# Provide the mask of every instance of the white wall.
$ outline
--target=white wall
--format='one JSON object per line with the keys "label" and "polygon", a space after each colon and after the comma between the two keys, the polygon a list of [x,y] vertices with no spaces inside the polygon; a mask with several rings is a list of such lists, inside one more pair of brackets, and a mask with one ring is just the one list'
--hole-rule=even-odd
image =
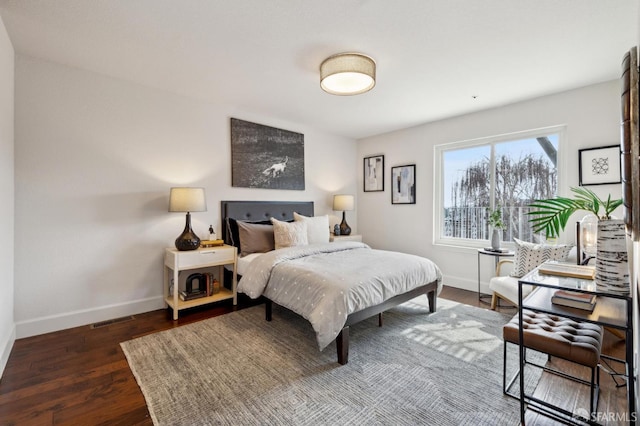
{"label": "white wall", "polygon": [[14,312],[14,50],[7,34],[2,18],[0,16],[0,197],[1,201],[0,206],[0,377],[1,377],[15,339]]}
{"label": "white wall", "polygon": [[[16,141],[15,177],[16,181],[15,318],[18,338],[162,307],[162,259],[164,247],[171,246],[184,227],[185,214],[167,213],[169,187],[184,185],[204,186],[207,190],[208,212],[191,214],[195,232],[204,236],[210,222],[220,229],[220,200],[314,200],[317,214],[331,214],[332,195],[337,192],[356,193],[356,141],[319,132],[297,124],[254,114],[237,107],[202,102],[96,74],[28,57],[18,56],[16,60]],[[301,133],[305,136],[306,191],[290,191],[231,188],[230,151],[230,116]],[[348,223],[358,226],[354,213]]]}
{"label": "white wall", "polygon": [[[375,247],[397,250],[425,256],[435,261],[443,271],[445,284],[477,291],[477,253],[475,249],[440,246],[433,245],[434,145],[559,125],[566,125],[566,145],[561,148],[560,157],[561,172],[566,178],[560,181],[561,192],[568,194],[570,186],[578,186],[578,149],[618,144],[620,129],[620,88],[617,80],[583,88],[415,127],[358,141],[359,173],[359,189],[357,211],[359,230],[365,241]],[[416,163],[416,205],[391,205],[389,183],[391,166]],[[373,154],[385,154],[385,192],[362,192],[362,158]],[[600,195],[610,193],[615,197],[621,197],[621,185],[591,186]],[[482,269],[490,272],[492,259],[485,259],[489,262]],[[567,241],[573,241],[572,227],[569,227]]]}

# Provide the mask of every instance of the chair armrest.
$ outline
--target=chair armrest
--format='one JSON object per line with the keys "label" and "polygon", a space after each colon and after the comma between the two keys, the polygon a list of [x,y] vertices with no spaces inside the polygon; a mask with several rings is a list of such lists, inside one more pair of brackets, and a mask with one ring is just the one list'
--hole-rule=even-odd
{"label": "chair armrest", "polygon": [[513,269],[513,265],[514,261],[511,259],[503,259],[498,262],[498,263],[496,267],[496,276],[505,276],[509,274]]}

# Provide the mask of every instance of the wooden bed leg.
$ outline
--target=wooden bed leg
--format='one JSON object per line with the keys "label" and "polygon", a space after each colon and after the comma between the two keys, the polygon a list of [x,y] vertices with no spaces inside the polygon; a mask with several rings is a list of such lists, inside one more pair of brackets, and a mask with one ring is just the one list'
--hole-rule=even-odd
{"label": "wooden bed leg", "polygon": [[429,307],[430,312],[432,313],[436,311],[436,306],[437,292],[435,289],[434,291],[428,292],[426,295],[428,299]]}
{"label": "wooden bed leg", "polygon": [[338,335],[336,339],[336,343],[338,362],[339,364],[344,365],[348,363],[349,343],[349,326],[345,326]]}
{"label": "wooden bed leg", "polygon": [[379,313],[378,316],[379,327],[382,327],[383,325],[383,317],[382,313]]}
{"label": "wooden bed leg", "polygon": [[272,301],[267,299],[265,303],[265,315],[266,321],[271,321],[272,319]]}

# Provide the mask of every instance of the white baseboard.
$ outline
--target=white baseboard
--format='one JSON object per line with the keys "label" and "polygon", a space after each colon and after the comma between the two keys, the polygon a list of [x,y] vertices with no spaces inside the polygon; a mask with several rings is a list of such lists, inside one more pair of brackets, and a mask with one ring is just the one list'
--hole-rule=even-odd
{"label": "white baseboard", "polygon": [[2,346],[0,346],[2,349],[0,356],[0,378],[2,377],[12,349],[16,339],[16,329],[15,325],[14,325],[6,341],[2,342]]}
{"label": "white baseboard", "polygon": [[153,298],[142,299],[119,304],[109,305],[85,310],[77,311],[56,315],[17,322],[15,326],[15,332],[16,338],[23,338],[71,328],[122,317],[151,311],[164,308],[165,304],[161,295]]}
{"label": "white baseboard", "polygon": [[[443,281],[444,285],[470,291],[477,292],[478,290],[478,285],[477,280],[460,277],[453,276],[449,275],[443,275]],[[484,286],[484,282],[482,288],[484,292]],[[488,283],[487,286],[488,289]]]}
{"label": "white baseboard", "polygon": [[[117,318],[125,316],[138,314],[164,308],[165,306],[162,296],[155,297],[100,307],[33,319],[16,323],[11,341],[5,344],[9,347],[3,351],[3,357],[0,361],[3,369],[10,351],[16,338],[19,339],[85,325]],[[443,281],[445,285],[471,291],[477,291],[477,281],[455,276],[443,275]]]}

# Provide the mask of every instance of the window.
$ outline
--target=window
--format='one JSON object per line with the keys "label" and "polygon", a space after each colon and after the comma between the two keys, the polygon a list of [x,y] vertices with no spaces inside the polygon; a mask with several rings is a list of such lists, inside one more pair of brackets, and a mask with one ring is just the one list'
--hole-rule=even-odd
{"label": "window", "polygon": [[487,218],[491,210],[500,208],[506,228],[502,230],[502,241],[511,241],[515,238],[533,242],[533,234],[528,219],[528,204],[536,199],[552,198],[556,195],[558,184],[558,153],[563,133],[563,127],[553,128],[436,146],[435,151],[436,173],[435,204],[435,243],[481,246],[491,237]]}

